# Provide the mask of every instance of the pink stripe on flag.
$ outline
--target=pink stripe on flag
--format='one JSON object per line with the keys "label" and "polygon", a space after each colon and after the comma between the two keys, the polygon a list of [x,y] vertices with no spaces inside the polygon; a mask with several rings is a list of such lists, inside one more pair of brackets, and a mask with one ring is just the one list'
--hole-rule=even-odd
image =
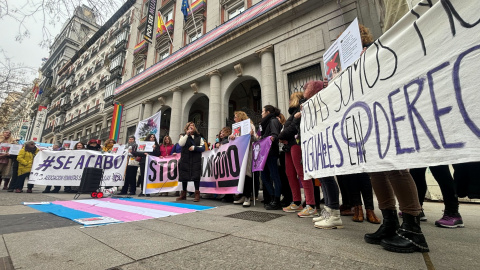
{"label": "pink stripe on flag", "polygon": [[147,203],[136,202],[124,200],[115,199],[103,198],[102,201],[106,201],[118,204],[133,206],[159,210],[170,212],[183,214],[184,213],[189,213],[197,211],[193,209],[182,208],[164,205],[155,204]]}
{"label": "pink stripe on flag", "polygon": [[71,201],[54,201],[53,204],[61,205],[70,208],[102,216],[109,217],[125,222],[138,221],[140,220],[153,219],[153,217],[123,211],[95,206],[90,205]]}

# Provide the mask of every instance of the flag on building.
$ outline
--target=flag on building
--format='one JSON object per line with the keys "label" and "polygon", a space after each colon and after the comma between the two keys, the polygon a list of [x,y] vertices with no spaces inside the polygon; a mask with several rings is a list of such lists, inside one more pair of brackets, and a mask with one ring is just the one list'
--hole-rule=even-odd
{"label": "flag on building", "polygon": [[38,84],[39,83],[35,83],[33,88],[32,89],[32,93],[34,93],[38,92],[39,87]]}
{"label": "flag on building", "polygon": [[114,106],[112,120],[110,129],[110,133],[109,138],[118,141],[119,133],[120,129],[120,125],[122,116],[123,108],[123,104],[117,103],[115,103]]}
{"label": "flag on building", "polygon": [[188,0],[183,0],[181,10],[184,16],[184,20],[187,21],[189,12],[190,12],[190,8],[189,5]]}
{"label": "flag on building", "polygon": [[166,27],[164,22],[163,20],[160,12],[158,12],[158,27],[157,32],[163,33],[163,31],[166,31]]}

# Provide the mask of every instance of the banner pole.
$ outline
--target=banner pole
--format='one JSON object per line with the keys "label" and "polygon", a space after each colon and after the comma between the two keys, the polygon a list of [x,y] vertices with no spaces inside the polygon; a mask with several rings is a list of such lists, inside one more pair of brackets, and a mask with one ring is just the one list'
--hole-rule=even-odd
{"label": "banner pole", "polygon": [[254,206],[256,205],[255,192],[255,172],[252,172],[253,175],[252,180],[253,178],[252,185],[253,185],[252,194]]}

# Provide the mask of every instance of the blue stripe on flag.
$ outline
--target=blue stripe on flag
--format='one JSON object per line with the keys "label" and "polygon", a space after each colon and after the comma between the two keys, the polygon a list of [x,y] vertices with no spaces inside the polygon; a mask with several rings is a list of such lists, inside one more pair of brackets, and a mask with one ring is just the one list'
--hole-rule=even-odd
{"label": "blue stripe on flag", "polygon": [[47,204],[43,205],[28,205],[28,206],[40,211],[53,214],[62,217],[67,218],[72,220],[77,219],[86,218],[97,217],[101,217],[101,216],[94,214],[82,211],[77,210],[60,205],[52,204]]}
{"label": "blue stripe on flag", "polygon": [[131,201],[136,202],[147,203],[163,205],[177,207],[181,208],[185,208],[195,210],[206,210],[211,209],[216,207],[214,207],[198,205],[184,204],[180,203],[164,202],[148,200],[137,199],[131,198],[119,198],[117,199]]}

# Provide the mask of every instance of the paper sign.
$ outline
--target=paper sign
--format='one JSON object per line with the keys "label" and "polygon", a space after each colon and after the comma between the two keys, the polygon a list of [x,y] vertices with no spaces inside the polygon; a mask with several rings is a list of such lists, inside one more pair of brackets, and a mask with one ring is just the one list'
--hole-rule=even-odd
{"label": "paper sign", "polygon": [[250,119],[247,119],[240,122],[232,124],[232,134],[236,136],[236,137],[245,135],[250,134],[251,130],[251,124]]}

